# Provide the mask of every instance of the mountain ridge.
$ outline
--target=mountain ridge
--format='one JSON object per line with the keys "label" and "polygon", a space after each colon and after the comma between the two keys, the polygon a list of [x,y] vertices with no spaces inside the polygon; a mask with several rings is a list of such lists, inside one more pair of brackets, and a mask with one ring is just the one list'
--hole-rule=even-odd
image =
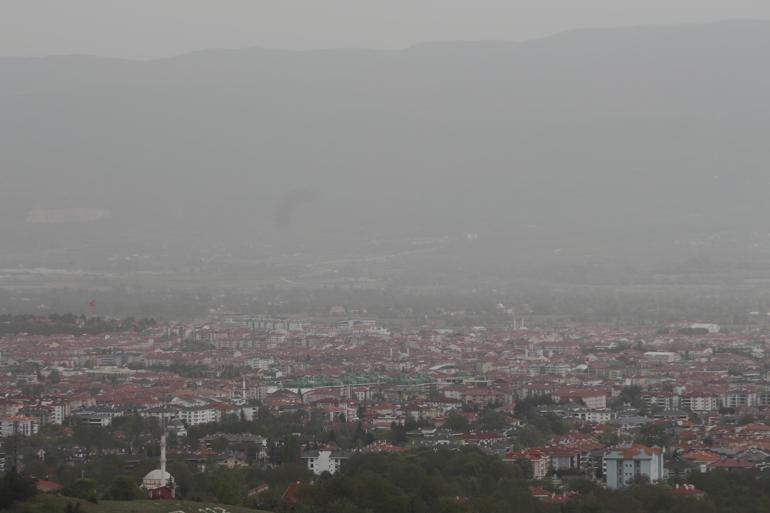
{"label": "mountain ridge", "polygon": [[[433,43],[396,51],[354,50],[301,52],[258,49],[204,51],[162,60],[138,61],[82,57],[0,59],[0,163],[9,184],[0,193],[0,235],[17,247],[55,250],[141,239],[146,246],[196,240],[204,247],[235,243],[298,244],[307,248],[352,247],[374,238],[439,237],[476,233],[499,242],[492,251],[537,258],[558,248],[583,254],[601,246],[604,260],[637,254],[667,260],[667,251],[690,258],[693,251],[738,251],[738,246],[759,244],[764,259],[764,198],[770,154],[763,135],[770,126],[770,73],[762,63],[770,61],[770,22],[704,24],[573,31],[526,42]],[[107,220],[50,227],[25,223],[33,210],[104,209],[112,213]]]}

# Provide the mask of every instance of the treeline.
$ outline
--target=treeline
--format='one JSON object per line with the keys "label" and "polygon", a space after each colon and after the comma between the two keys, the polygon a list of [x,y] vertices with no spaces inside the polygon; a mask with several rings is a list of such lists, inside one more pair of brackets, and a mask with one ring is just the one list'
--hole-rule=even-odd
{"label": "treeline", "polygon": [[34,335],[44,335],[65,334],[74,335],[107,333],[125,331],[133,331],[140,332],[157,324],[155,319],[149,318],[138,319],[131,317],[120,319],[110,319],[98,316],[88,317],[84,315],[64,314],[51,314],[47,316],[38,316],[30,314],[22,314],[20,315],[0,315],[0,336],[26,333]]}
{"label": "treeline", "polygon": [[[396,512],[435,513],[631,513],[757,513],[770,511],[770,475],[758,471],[742,472],[717,471],[693,474],[688,481],[705,494],[697,497],[676,494],[672,486],[639,483],[622,490],[609,490],[594,482],[583,479],[568,481],[566,485],[575,495],[564,503],[541,502],[532,496],[522,468],[516,464],[504,463],[497,457],[486,455],[473,448],[458,449],[428,449],[399,454],[368,455],[355,457],[336,476],[324,475],[313,485],[306,485],[297,491],[298,505],[283,503],[261,505],[277,511],[292,511],[296,513],[392,513]],[[554,486],[549,480],[539,484],[548,488]],[[557,497],[564,492],[553,489]]]}
{"label": "treeline", "polygon": [[[293,509],[298,513],[388,513],[401,512],[424,513],[457,513],[470,512],[501,513],[505,512],[532,513],[546,510],[529,492],[523,471],[518,465],[503,462],[500,458],[484,454],[476,448],[457,449],[428,449],[398,454],[375,454],[358,456],[351,459],[340,473],[333,476],[324,475],[312,486],[308,485],[298,491],[299,504]],[[287,508],[285,503],[275,509]]]}
{"label": "treeline", "polygon": [[695,472],[686,481],[705,494],[703,498],[682,497],[675,494],[670,486],[660,485],[639,485],[616,491],[607,490],[594,483],[583,480],[574,481],[571,485],[572,489],[581,492],[580,496],[565,505],[561,513],[615,513],[621,511],[625,513],[757,513],[770,511],[770,474],[754,471],[730,472],[726,471],[713,471],[705,473]]}
{"label": "treeline", "polygon": [[[615,513],[755,513],[770,511],[770,475],[758,471],[740,472],[716,471],[692,474],[686,481],[706,493],[698,498],[677,495],[671,485],[651,485],[641,482],[622,490],[609,490],[597,483],[583,478],[565,479],[562,489],[549,479],[534,483],[560,495],[568,490],[577,494],[564,503],[552,504],[535,499],[530,492],[527,469],[518,463],[503,462],[499,457],[485,454],[473,446],[460,448],[423,449],[394,454],[369,454],[353,456],[336,475],[313,476],[297,458],[262,466],[252,465],[234,469],[219,467],[212,458],[204,472],[181,460],[172,460],[167,467],[179,485],[177,490],[182,498],[258,508],[283,513]],[[131,470],[125,468],[125,460],[114,455],[96,458],[84,468],[66,469],[64,495],[93,502],[137,499],[144,496],[137,486],[142,476],[157,465],[156,460],[146,460]],[[31,480],[10,472],[0,482],[0,511],[35,494]],[[259,496],[248,496],[249,490],[264,483],[270,488]]]}

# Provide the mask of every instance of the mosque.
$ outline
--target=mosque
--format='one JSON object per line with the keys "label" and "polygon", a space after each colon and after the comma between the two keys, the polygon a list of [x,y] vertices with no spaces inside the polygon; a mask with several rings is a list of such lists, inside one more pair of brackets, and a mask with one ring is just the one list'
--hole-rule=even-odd
{"label": "mosque", "polygon": [[172,500],[175,498],[176,484],[172,475],[166,471],[166,436],[164,433],[161,438],[160,468],[153,470],[144,476],[142,483],[142,487],[145,491],[148,499],[165,500]]}

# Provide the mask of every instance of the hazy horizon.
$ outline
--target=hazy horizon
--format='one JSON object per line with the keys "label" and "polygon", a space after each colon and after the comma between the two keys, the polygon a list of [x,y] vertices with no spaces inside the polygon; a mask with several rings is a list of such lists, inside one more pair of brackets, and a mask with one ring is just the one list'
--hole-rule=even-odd
{"label": "hazy horizon", "polygon": [[679,0],[671,1],[656,0],[620,6],[611,0],[587,0],[578,4],[564,0],[552,0],[548,5],[532,0],[513,3],[502,0],[443,0],[399,1],[381,3],[346,0],[331,0],[321,3],[303,0],[285,2],[234,0],[219,2],[168,0],[160,3],[141,0],[126,3],[117,1],[75,0],[67,2],[6,0],[0,7],[0,56],[43,56],[76,54],[135,59],[156,59],[209,49],[263,48],[293,50],[357,48],[366,49],[403,49],[422,43],[438,41],[527,41],[573,30],[601,28],[623,28],[644,25],[702,24],[723,21],[770,19],[770,4],[748,0],[731,2]]}
{"label": "hazy horizon", "polygon": [[4,177],[0,196],[0,286],[6,290],[144,287],[154,289],[346,288],[403,291],[457,291],[582,286],[674,291],[693,286],[709,296],[714,288],[754,301],[770,278],[770,236],[766,227],[769,150],[764,137],[770,126],[770,73],[758,63],[770,61],[770,21],[733,21],[716,23],[574,30],[521,42],[436,42],[394,52],[341,50],[296,52],[263,49],[209,50],[161,60],[133,61],[72,56],[0,59],[0,167]]}
{"label": "hazy horizon", "polygon": [[629,30],[687,27],[700,27],[716,25],[754,23],[761,24],[770,23],[770,17],[766,18],[726,18],[703,22],[681,23],[650,23],[619,25],[574,27],[520,39],[508,38],[487,38],[469,39],[455,38],[418,40],[401,46],[384,47],[370,46],[327,46],[298,48],[262,45],[238,46],[212,46],[183,50],[176,53],[148,56],[129,56],[101,54],[97,52],[79,52],[27,54],[5,54],[0,51],[0,59],[36,59],[76,57],[89,57],[102,59],[132,61],[139,63],[168,60],[207,52],[228,51],[236,52],[240,51],[259,50],[302,54],[304,53],[358,51],[369,52],[401,52],[433,45],[457,44],[464,45],[491,44],[527,44],[581,32],[618,32]]}

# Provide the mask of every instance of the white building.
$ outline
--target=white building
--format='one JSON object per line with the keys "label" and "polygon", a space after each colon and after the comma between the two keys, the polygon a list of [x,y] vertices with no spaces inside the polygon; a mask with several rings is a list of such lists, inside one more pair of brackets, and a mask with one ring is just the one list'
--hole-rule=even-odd
{"label": "white building", "polygon": [[695,412],[699,412],[714,411],[719,409],[719,399],[717,396],[697,395],[693,395],[686,394],[681,396],[680,401],[680,406],[684,409],[688,409]]}
{"label": "white building", "polygon": [[245,361],[246,365],[253,369],[263,370],[267,370],[276,362],[271,358],[258,358],[254,357],[256,358],[251,358]]}
{"label": "white building", "polygon": [[705,330],[709,333],[719,333],[721,329],[718,324],[708,323],[692,323],[690,326],[691,329],[700,329]]}
{"label": "white building", "polygon": [[663,456],[662,449],[655,447],[649,447],[637,445],[626,447],[620,447],[612,450],[605,454],[604,460],[606,484],[611,489],[623,488],[639,480],[644,480],[651,483],[657,482],[663,478]]}
{"label": "white building", "polygon": [[675,352],[653,351],[649,351],[644,353],[645,359],[656,362],[663,363],[671,363],[676,362],[681,360],[681,355]]}
{"label": "white building", "polygon": [[736,408],[746,406],[758,406],[758,398],[757,393],[747,390],[731,390],[722,395],[722,406],[730,408]]}
{"label": "white building", "polygon": [[51,417],[50,422],[54,424],[61,425],[64,421],[70,414],[70,408],[68,403],[55,403],[50,406],[51,408]]}
{"label": "white building", "polygon": [[166,435],[164,434],[161,438],[160,468],[152,471],[145,475],[142,482],[142,486],[150,499],[174,499],[176,487],[175,481],[172,475],[166,471]]}
{"label": "white building", "polygon": [[542,414],[553,414],[563,418],[567,418],[594,423],[604,423],[609,422],[617,417],[617,413],[610,409],[597,409],[593,410],[585,407],[566,405],[548,405],[537,410]]}
{"label": "white building", "polygon": [[209,423],[219,422],[221,418],[221,413],[218,409],[210,407],[192,407],[190,408],[184,408],[179,410],[178,417],[180,419],[188,426],[192,426]]}
{"label": "white building", "polygon": [[38,433],[39,429],[39,423],[36,418],[27,416],[13,416],[0,419],[0,436],[4,437],[8,437],[16,435],[25,436],[31,436]]}
{"label": "white building", "polygon": [[254,405],[245,405],[240,407],[240,413],[243,418],[247,421],[253,421],[258,418],[259,411],[259,407]]}
{"label": "white building", "polygon": [[309,451],[303,454],[302,458],[306,461],[309,470],[318,475],[328,472],[333,475],[340,469],[342,464],[350,456],[339,451],[320,450],[318,451]]}
{"label": "white building", "polygon": [[567,417],[594,423],[603,423],[611,421],[616,417],[616,413],[612,410],[608,409],[603,409],[591,410],[582,408],[580,409],[576,409],[565,412]]}

